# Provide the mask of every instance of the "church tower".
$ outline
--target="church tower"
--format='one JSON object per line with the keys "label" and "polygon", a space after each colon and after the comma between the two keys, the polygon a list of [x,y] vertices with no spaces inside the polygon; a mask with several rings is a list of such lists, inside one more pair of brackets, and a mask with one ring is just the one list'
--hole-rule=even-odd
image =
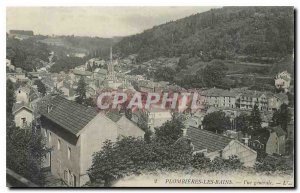
{"label": "church tower", "polygon": [[114,65],[112,55],[112,47],[110,47],[110,60],[108,66],[108,80],[110,80],[114,81],[115,79]]}

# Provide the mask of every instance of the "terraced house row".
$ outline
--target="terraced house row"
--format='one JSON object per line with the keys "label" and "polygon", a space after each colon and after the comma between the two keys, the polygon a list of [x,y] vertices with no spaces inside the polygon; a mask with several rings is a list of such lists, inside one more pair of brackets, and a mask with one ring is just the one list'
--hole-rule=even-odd
{"label": "terraced house row", "polygon": [[256,105],[258,106],[259,110],[264,111],[271,111],[279,109],[283,103],[288,104],[288,97],[286,94],[282,93],[263,92],[259,91],[249,90],[246,88],[236,88],[228,90],[220,89],[216,88],[212,88],[207,90],[202,91],[198,94],[202,97],[199,97],[200,101],[198,102],[206,108],[213,107],[224,107],[238,109],[252,109]]}

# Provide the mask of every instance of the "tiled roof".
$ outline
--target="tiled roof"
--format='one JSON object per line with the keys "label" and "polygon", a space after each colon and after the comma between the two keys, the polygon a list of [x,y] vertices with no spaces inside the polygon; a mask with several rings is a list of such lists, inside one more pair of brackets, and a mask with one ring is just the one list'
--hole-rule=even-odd
{"label": "tiled roof", "polygon": [[32,111],[32,110],[28,105],[28,104],[23,103],[25,102],[16,102],[18,103],[14,103],[13,106],[12,110],[13,114],[14,114],[22,108],[23,108],[23,107],[28,109],[28,110]]}
{"label": "tiled roof", "polygon": [[278,98],[282,101],[288,100],[288,96],[284,93],[277,93],[273,95]]}
{"label": "tiled roof", "polygon": [[[72,101],[70,101],[60,96],[46,96],[41,100],[39,110],[40,114],[42,115],[53,122],[59,125],[63,128],[76,135],[78,134],[80,130],[84,128],[97,114],[96,110],[92,108],[84,106]],[[47,105],[52,105],[52,109],[48,112],[47,111]]]}
{"label": "tiled roof", "polygon": [[102,74],[106,75],[107,74],[107,70],[106,69],[99,68],[95,69],[94,73],[95,72],[99,74]]}
{"label": "tiled roof", "polygon": [[220,135],[201,129],[190,127],[187,130],[187,136],[191,141],[194,147],[194,151],[198,151],[202,150],[207,149],[207,152],[212,152],[220,150],[223,150],[233,139]]}
{"label": "tiled roof", "polygon": [[205,96],[217,96],[232,97],[236,96],[237,94],[234,92],[227,90],[215,88],[213,88],[206,90],[202,91],[202,93],[201,94]]}
{"label": "tiled roof", "polygon": [[30,85],[26,84],[26,85],[19,88],[19,89],[28,94],[30,93],[31,89]]}
{"label": "tiled roof", "polygon": [[74,69],[72,71],[75,75],[86,76],[91,76],[92,74],[92,72],[87,71],[83,71]]}

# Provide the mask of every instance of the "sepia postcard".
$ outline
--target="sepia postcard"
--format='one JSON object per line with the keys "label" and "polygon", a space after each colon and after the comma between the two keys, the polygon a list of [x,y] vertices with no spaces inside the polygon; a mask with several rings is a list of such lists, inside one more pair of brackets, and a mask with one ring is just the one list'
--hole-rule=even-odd
{"label": "sepia postcard", "polygon": [[294,68],[295,14],[294,7],[273,6],[253,7],[238,6],[212,7],[109,7],[93,6],[87,7],[6,7],[6,185],[11,188],[20,187],[102,188],[107,187],[188,187],[233,188],[241,187],[260,188],[295,188],[295,119],[295,75]]}

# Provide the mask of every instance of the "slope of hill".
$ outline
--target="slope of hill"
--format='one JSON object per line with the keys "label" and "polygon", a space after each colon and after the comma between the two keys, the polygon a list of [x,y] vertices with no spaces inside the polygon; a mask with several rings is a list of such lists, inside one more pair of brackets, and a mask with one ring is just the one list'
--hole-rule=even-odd
{"label": "slope of hill", "polygon": [[46,36],[43,38],[39,38],[37,41],[41,42],[46,44],[54,49],[57,49],[57,47],[63,48],[68,51],[73,53],[78,52],[84,53],[88,55],[89,54],[95,56],[99,56],[104,57],[109,55],[109,48],[121,39],[120,37],[108,38],[90,37],[72,36],[74,35],[70,36]]}
{"label": "slope of hill", "polygon": [[293,52],[294,36],[294,12],[293,7],[226,7],[218,9],[213,9],[209,11],[193,15],[176,21],[172,21],[162,25],[156,26],[139,34],[126,37],[115,45],[115,49],[119,52],[121,56],[126,56],[130,54],[138,54],[138,61],[146,61],[153,58],[162,56],[169,57],[177,57],[183,54],[188,54],[192,57],[199,57],[204,61],[209,61],[213,59],[233,59],[238,57],[242,57],[244,61],[260,62],[257,58],[263,58],[266,63],[269,59],[273,62]]}

